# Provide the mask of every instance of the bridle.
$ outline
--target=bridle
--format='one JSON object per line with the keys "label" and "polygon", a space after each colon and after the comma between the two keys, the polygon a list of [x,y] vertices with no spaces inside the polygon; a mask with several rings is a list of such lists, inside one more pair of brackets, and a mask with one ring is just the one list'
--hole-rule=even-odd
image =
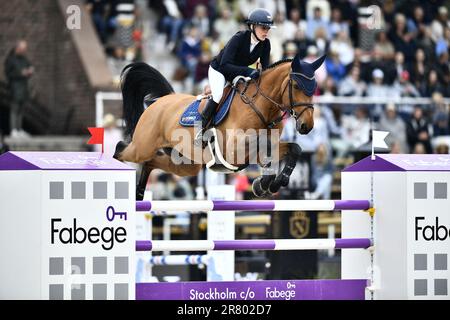
{"label": "bridle", "polygon": [[[288,89],[289,99],[289,105],[287,106],[279,103],[275,101],[264,93],[261,89],[260,85],[261,77],[257,80],[252,80],[245,83],[245,87],[241,92],[236,85],[236,89],[239,93],[243,102],[251,107],[258,116],[261,121],[265,127],[271,129],[281,122],[288,113],[290,117],[293,117],[297,121],[302,115],[306,110],[310,109],[314,110],[314,103],[296,102],[294,101],[292,91],[293,93],[293,82],[292,75],[300,75],[310,80],[311,80],[315,77],[310,78],[300,73],[295,72],[291,71],[289,74],[289,79],[282,91],[281,96],[283,96],[287,88]],[[264,116],[254,102],[258,94],[259,94],[269,101],[279,109],[283,114],[272,121],[268,122]],[[246,94],[247,90],[251,82],[254,82],[256,86],[256,91],[254,95],[249,98]],[[294,108],[301,106],[307,107],[301,111],[297,113]]]}

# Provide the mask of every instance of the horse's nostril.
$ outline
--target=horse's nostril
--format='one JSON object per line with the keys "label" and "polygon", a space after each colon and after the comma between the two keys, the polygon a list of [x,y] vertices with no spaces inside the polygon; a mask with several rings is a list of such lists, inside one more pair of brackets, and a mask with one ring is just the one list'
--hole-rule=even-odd
{"label": "horse's nostril", "polygon": [[307,125],[304,123],[302,123],[300,127],[301,131],[306,131],[307,129]]}

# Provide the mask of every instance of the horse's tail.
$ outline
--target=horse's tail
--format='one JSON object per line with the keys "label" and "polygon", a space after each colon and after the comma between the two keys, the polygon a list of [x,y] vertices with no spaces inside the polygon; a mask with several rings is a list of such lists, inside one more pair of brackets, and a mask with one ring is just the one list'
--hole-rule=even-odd
{"label": "horse's tail", "polygon": [[121,77],[121,86],[123,102],[123,118],[126,124],[125,131],[125,135],[129,135],[132,136],[139,119],[144,110],[144,100],[149,100],[170,94],[174,92],[173,88],[167,80],[159,71],[145,63],[141,62],[136,62],[128,65],[122,70]]}

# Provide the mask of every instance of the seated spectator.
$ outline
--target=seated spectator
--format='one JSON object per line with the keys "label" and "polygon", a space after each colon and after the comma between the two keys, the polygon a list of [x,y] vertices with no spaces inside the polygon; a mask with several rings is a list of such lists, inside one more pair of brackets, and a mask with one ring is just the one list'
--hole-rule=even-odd
{"label": "seated spectator", "polygon": [[193,78],[195,74],[195,69],[201,54],[201,44],[199,31],[198,27],[191,25],[185,37],[183,38],[178,54],[182,64],[188,70],[191,77]]}
{"label": "seated spectator", "polygon": [[340,62],[338,52],[336,51],[331,51],[329,55],[327,57],[325,61],[325,65],[327,70],[327,75],[333,79],[335,83],[339,83],[341,79],[343,79],[346,73],[345,66]]}
{"label": "seated spectator", "polygon": [[[409,72],[405,70],[402,73],[399,79],[395,81],[390,91],[392,98],[407,97],[420,97],[420,93],[409,80]],[[402,112],[411,113],[413,109],[413,105],[409,104],[403,104],[399,106]]]}
{"label": "seated spectator", "polygon": [[325,81],[321,95],[325,97],[336,96],[337,91],[334,79],[333,78],[329,76]]}
{"label": "seated spectator", "polygon": [[446,91],[444,93],[447,97],[450,93],[448,89],[450,85],[450,71],[449,54],[447,50],[444,51],[438,55],[438,61],[437,61],[435,69],[437,73],[438,79],[440,83]]}
{"label": "seated spectator", "polygon": [[426,28],[424,33],[423,35],[419,35],[415,40],[417,47],[423,49],[426,57],[427,59],[427,63],[431,63],[434,62],[435,48],[435,44],[432,39],[431,36],[431,32],[430,28]]}
{"label": "seated spectator", "polygon": [[358,148],[365,143],[369,141],[371,128],[366,109],[358,107],[353,114],[347,115],[342,115],[342,145],[337,146],[338,150],[338,155],[336,156],[342,157],[347,155],[348,151]]}
{"label": "seated spectator", "polygon": [[396,142],[400,152],[398,153],[408,153],[408,148],[406,134],[406,125],[402,118],[398,116],[396,111],[396,107],[394,103],[390,103],[386,105],[385,112],[381,115],[378,126],[378,130],[387,131],[390,133],[386,138],[386,143],[391,146]]}
{"label": "seated spectator", "polygon": [[319,56],[323,55],[327,53],[329,49],[329,41],[327,38],[327,32],[325,28],[318,28],[315,33],[314,44],[318,50],[318,54]]}
{"label": "seated spectator", "polygon": [[360,79],[360,71],[359,67],[353,67],[350,72],[350,74],[345,77],[339,84],[338,89],[338,95],[343,96],[363,96],[366,90],[366,86],[365,82]]}
{"label": "seated spectator", "polygon": [[438,16],[432,21],[431,26],[431,36],[432,40],[436,43],[438,40],[444,36],[444,31],[445,27],[449,27],[450,29],[450,22],[448,18],[448,10],[445,6],[441,6],[438,10]]}
{"label": "seated spectator", "polygon": [[424,20],[424,13],[423,8],[419,5],[418,5],[414,8],[412,17],[408,18],[407,23],[407,31],[412,34],[413,37],[416,38],[419,36],[424,34],[427,27]]}
{"label": "seated spectator", "polygon": [[[373,82],[368,85],[366,93],[366,96],[376,98],[385,97],[389,96],[389,88],[385,85],[383,83],[384,74],[382,70],[376,68],[372,73]],[[372,115],[378,119],[382,112],[382,104],[376,104],[372,111]]]}
{"label": "seated spectator", "polygon": [[395,50],[404,54],[405,62],[409,63],[413,61],[414,57],[414,53],[416,49],[416,46],[413,38],[413,34],[407,32],[405,15],[401,13],[397,13],[395,19],[395,23],[394,27],[390,31],[389,36],[394,46]]}
{"label": "seated spectator", "polygon": [[422,94],[422,96],[427,97],[431,97],[433,93],[438,92],[442,94],[446,94],[446,90],[441,84],[438,80],[438,76],[436,70],[432,69],[429,72],[425,90]]}
{"label": "seated spectator", "polygon": [[435,137],[438,136],[449,136],[450,134],[450,127],[448,126],[449,122],[449,117],[448,112],[440,111],[439,111],[434,114],[433,125],[433,133]]}
{"label": "seated spectator", "polygon": [[388,144],[390,148],[390,154],[402,154],[404,153],[401,148],[400,143],[396,141],[393,141],[389,144]]}
{"label": "seated spectator", "polygon": [[402,75],[404,71],[408,71],[409,69],[409,65],[405,63],[405,61],[404,54],[401,52],[396,52],[395,57],[395,64],[394,69],[395,67],[395,75],[393,75],[393,77],[392,82],[390,81],[387,83],[391,83],[398,79],[401,78]]}
{"label": "seated spectator", "polygon": [[411,81],[421,94],[425,91],[426,85],[426,76],[429,72],[429,68],[426,63],[426,59],[424,50],[422,48],[418,48],[416,51],[415,56],[415,60],[413,65],[411,69]]}
{"label": "seated spectator", "polygon": [[381,51],[375,50],[372,53],[371,60],[365,66],[361,66],[361,78],[369,84],[373,79],[373,72],[376,68],[383,72],[383,83],[388,84],[392,83],[396,79],[394,63],[395,62],[387,60],[383,60]]}
{"label": "seated spectator", "polygon": [[426,149],[424,144],[420,142],[418,142],[414,145],[412,154],[426,154],[428,153]]}
{"label": "seated spectator", "polygon": [[338,55],[339,59],[339,60],[344,66],[348,66],[354,59],[354,49],[350,40],[349,36],[343,31],[342,31],[338,33],[337,34],[335,39],[331,41],[330,46],[330,51],[336,51]]}
{"label": "seated spectator", "polygon": [[312,200],[321,199],[330,199],[331,195],[332,182],[333,174],[333,169],[332,160],[329,154],[328,148],[324,145],[320,144],[312,158],[312,179],[311,179],[313,191],[310,193],[308,198]]}
{"label": "seated spectator", "polygon": [[415,152],[416,144],[421,143],[425,149],[425,153],[432,153],[431,138],[433,135],[432,126],[430,122],[426,118],[421,107],[416,106],[413,114],[411,118],[407,123],[407,139],[409,147]]}
{"label": "seated spectator", "polygon": [[193,26],[197,27],[199,34],[200,38],[202,38],[210,35],[211,30],[210,21],[208,15],[208,11],[206,6],[201,4],[196,6],[195,5],[194,14],[190,21]]}
{"label": "seated spectator", "polygon": [[313,17],[307,19],[306,34],[307,38],[314,40],[316,36],[316,31],[321,28],[325,30],[325,31],[328,30],[328,23],[322,16],[322,10],[319,6],[314,9]]}
{"label": "seated spectator", "polygon": [[307,55],[308,48],[311,46],[314,46],[314,41],[310,40],[311,39],[306,38],[306,34],[304,30],[300,29],[296,32],[293,42],[294,41],[297,46],[300,59],[304,59]]}
{"label": "seated spectator", "polygon": [[288,41],[284,43],[283,48],[283,54],[282,59],[293,59],[296,55],[298,52],[298,48],[296,44],[292,41]]}
{"label": "seated spectator", "polygon": [[330,38],[331,39],[335,38],[339,33],[343,32],[346,36],[348,39],[350,35],[349,25],[346,21],[342,21],[342,15],[341,11],[338,7],[334,7],[336,8],[333,8],[331,14],[331,18],[328,27],[328,34]]}
{"label": "seated spectator", "polygon": [[300,9],[296,8],[295,8],[290,11],[289,15],[289,19],[285,20],[283,24],[284,32],[284,40],[292,40],[296,37],[295,36],[299,30],[306,32],[306,22],[305,20],[301,20]]}
{"label": "seated spectator", "polygon": [[368,141],[369,141],[370,129],[370,123],[368,117],[367,109],[364,107],[357,107],[353,115],[348,116],[342,120],[343,134],[343,139],[347,140],[351,143],[354,148],[358,147]]}
{"label": "seated spectator", "polygon": [[380,53],[383,60],[392,60],[394,59],[395,51],[394,47],[388,38],[385,31],[380,31],[376,36],[376,40],[373,51],[381,52]]}
{"label": "seated spectator", "polygon": [[435,154],[449,154],[449,145],[445,143],[441,143],[437,145],[435,149]]}
{"label": "seated spectator", "polygon": [[218,39],[222,44],[223,47],[239,29],[239,26],[236,20],[233,18],[232,13],[228,6],[222,9],[220,17],[216,19],[213,25],[214,31],[219,35]]}

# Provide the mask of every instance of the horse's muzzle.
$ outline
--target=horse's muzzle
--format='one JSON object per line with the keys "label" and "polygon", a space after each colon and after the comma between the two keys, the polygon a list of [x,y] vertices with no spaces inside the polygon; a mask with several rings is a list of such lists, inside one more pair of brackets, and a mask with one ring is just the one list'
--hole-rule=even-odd
{"label": "horse's muzzle", "polygon": [[308,125],[307,123],[303,122],[299,123],[298,121],[296,125],[296,130],[301,134],[305,135],[309,133],[312,129],[313,127]]}

